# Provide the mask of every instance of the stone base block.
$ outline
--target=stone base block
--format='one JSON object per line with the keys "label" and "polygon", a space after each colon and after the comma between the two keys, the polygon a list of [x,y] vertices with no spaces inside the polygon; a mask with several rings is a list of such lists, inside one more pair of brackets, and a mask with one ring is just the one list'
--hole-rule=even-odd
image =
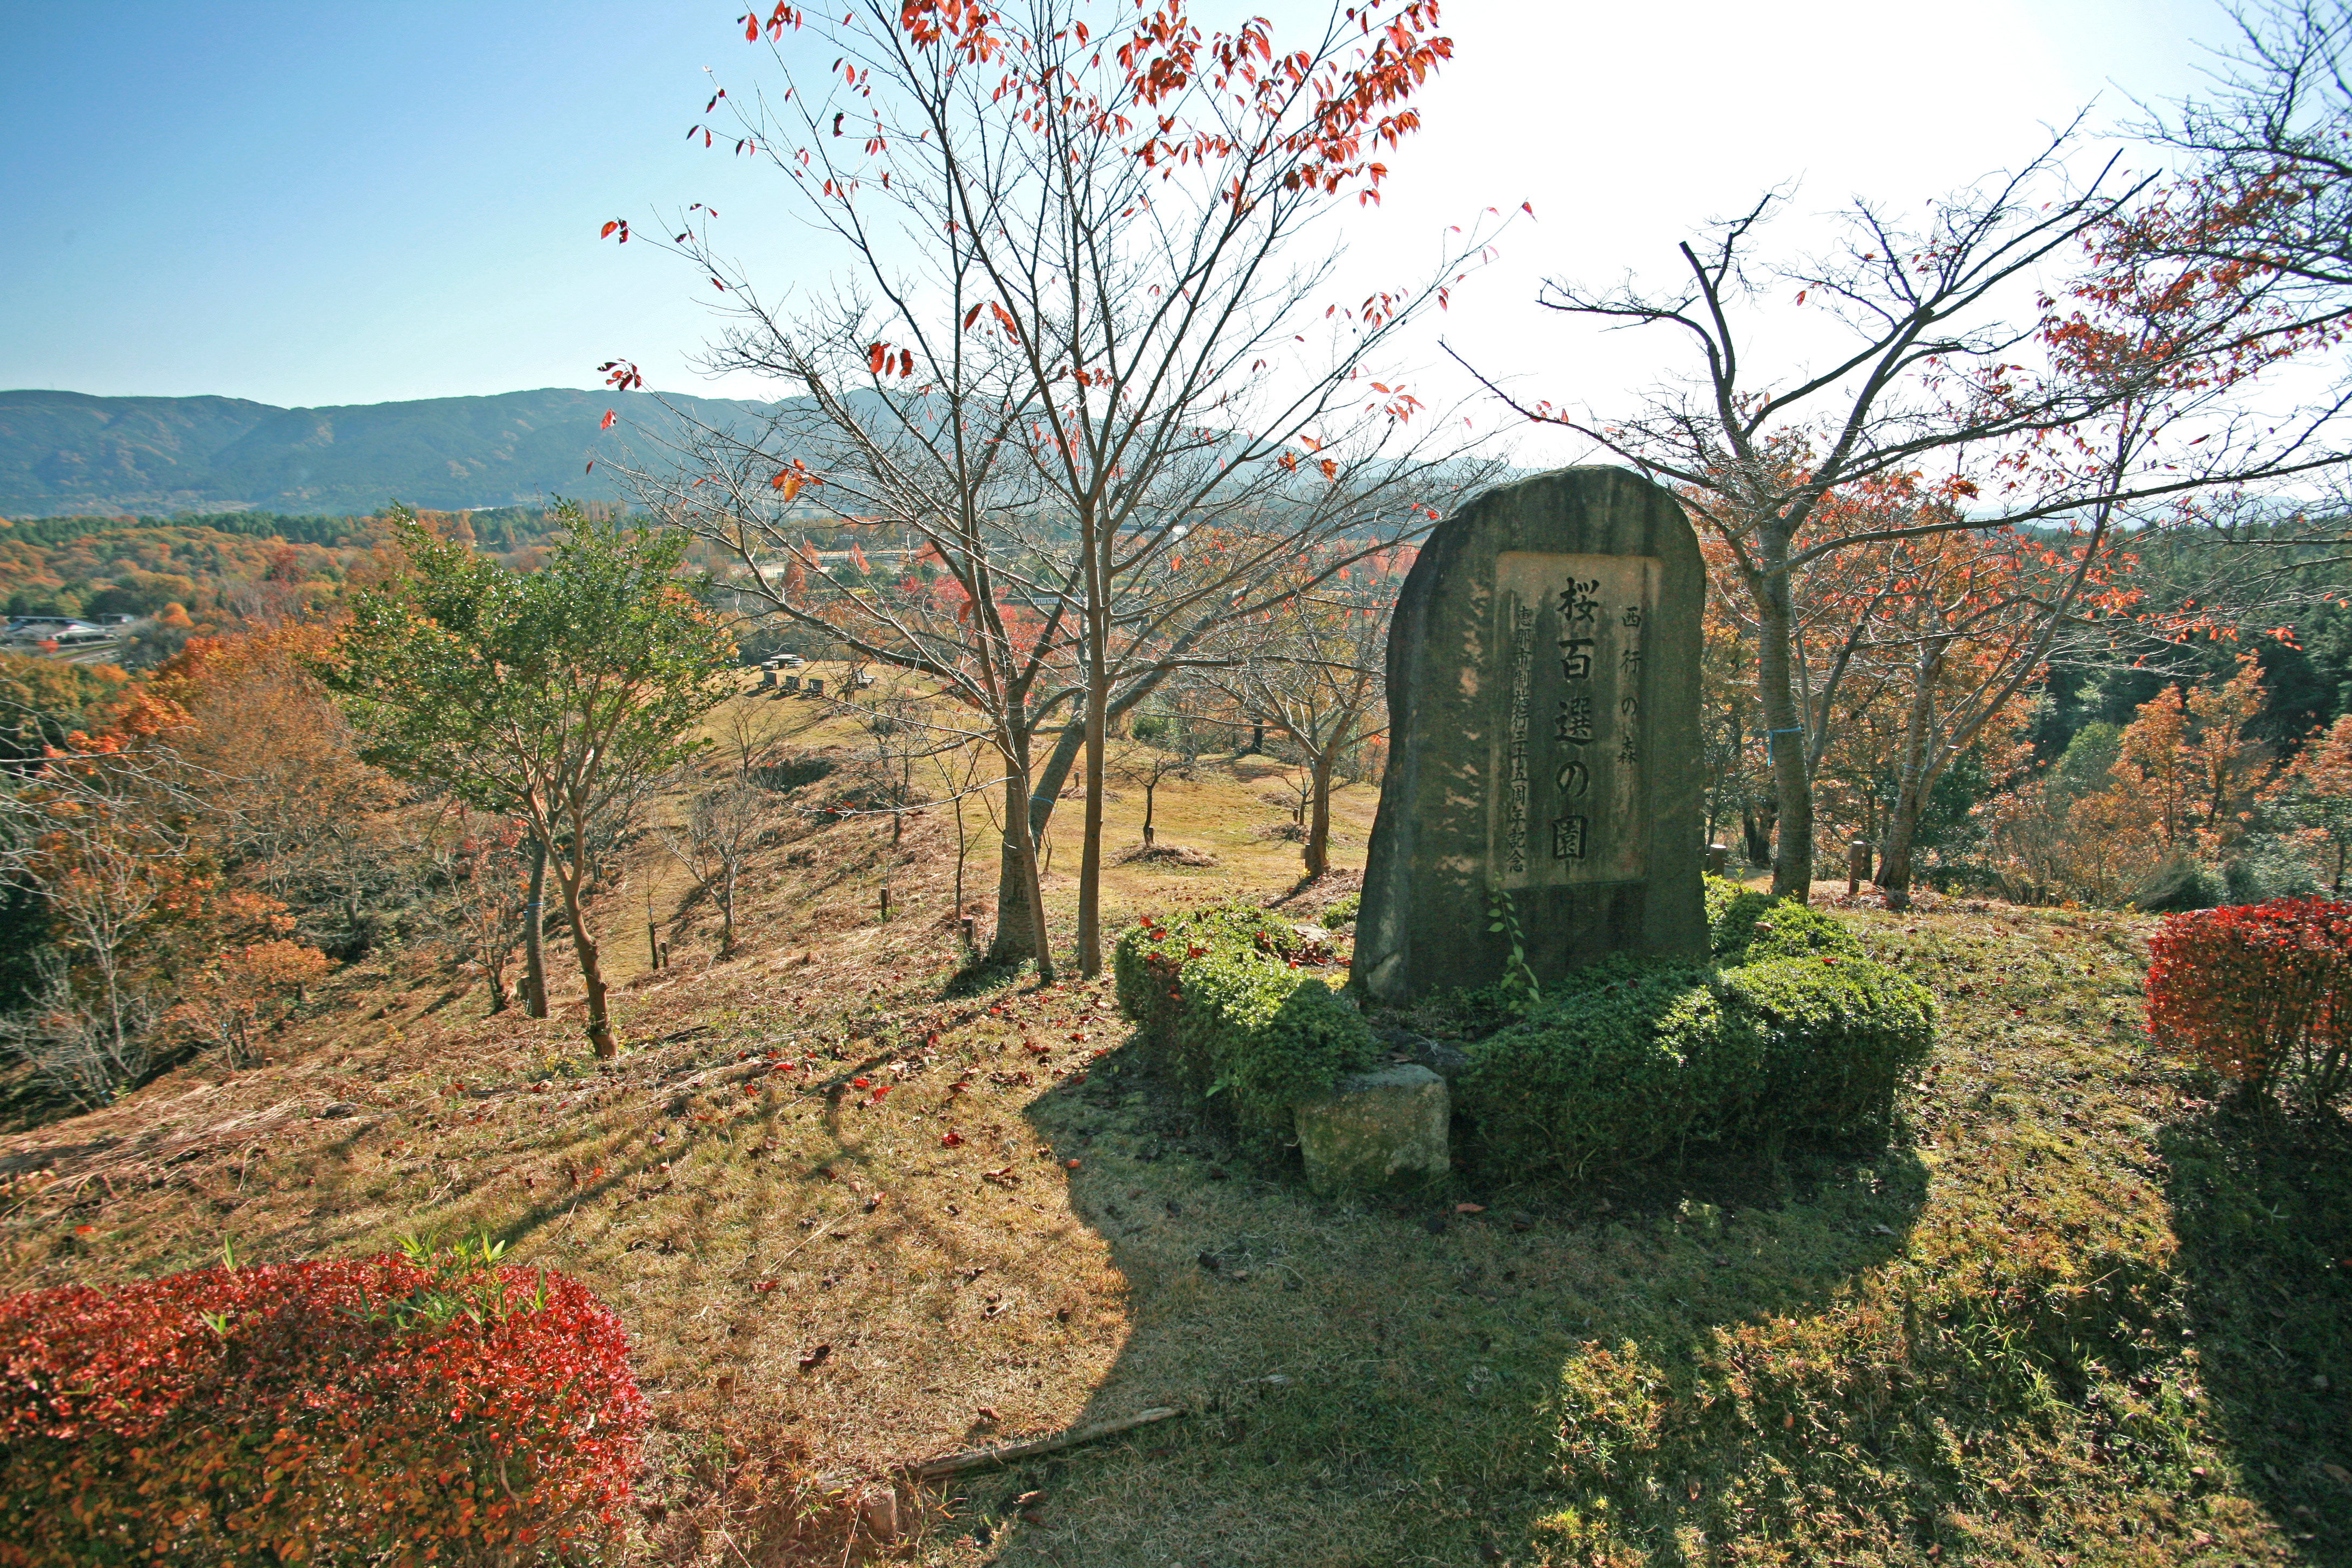
{"label": "stone base block", "polygon": [[1445,1080],[1423,1066],[1407,1064],[1343,1079],[1332,1091],[1297,1105],[1296,1123],[1309,1186],[1319,1194],[1409,1185],[1442,1177],[1449,1172],[1448,1130],[1450,1101]]}

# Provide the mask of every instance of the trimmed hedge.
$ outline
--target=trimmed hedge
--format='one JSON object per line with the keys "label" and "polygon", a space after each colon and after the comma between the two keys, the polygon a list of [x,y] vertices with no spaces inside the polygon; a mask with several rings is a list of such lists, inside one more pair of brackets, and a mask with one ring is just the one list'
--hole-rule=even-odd
{"label": "trimmed hedge", "polygon": [[575,1280],[514,1268],[454,1267],[446,1256],[203,1269],[105,1290],[70,1286],[0,1300],[0,1565],[181,1562],[394,1563],[570,1557],[610,1536],[627,1495],[646,1417],[618,1321]]}
{"label": "trimmed hedge", "polygon": [[1188,912],[1165,924],[1151,916],[1122,933],[1113,954],[1119,1001],[1150,1054],[1190,1091],[1227,1110],[1243,1132],[1259,1140],[1278,1137],[1289,1130],[1291,1106],[1374,1062],[1376,1047],[1363,1016],[1315,973],[1301,972],[1297,963],[1309,945],[1299,933],[1253,905],[1232,903]]}
{"label": "trimmed hedge", "polygon": [[1759,1142],[1773,1145],[1791,1136],[1883,1136],[1890,1128],[1902,1074],[1924,1061],[1932,1039],[1936,1006],[1925,987],[1866,958],[1853,935],[1823,913],[1716,885],[1707,890],[1717,963],[1621,958],[1579,972],[1546,995],[1535,1015],[1465,1047],[1471,1066],[1452,1084],[1454,1107],[1472,1120],[1480,1158],[1512,1172],[1546,1167],[1580,1175],[1641,1163],[1695,1142]]}
{"label": "trimmed hedge", "polygon": [[1844,960],[1867,957],[1860,941],[1835,917],[1804,904],[1779,900],[1763,892],[1744,889],[1725,879],[1708,878],[1704,884],[1704,901],[1710,931],[1710,952],[1717,960],[1742,963],[1766,958],[1833,955]]}

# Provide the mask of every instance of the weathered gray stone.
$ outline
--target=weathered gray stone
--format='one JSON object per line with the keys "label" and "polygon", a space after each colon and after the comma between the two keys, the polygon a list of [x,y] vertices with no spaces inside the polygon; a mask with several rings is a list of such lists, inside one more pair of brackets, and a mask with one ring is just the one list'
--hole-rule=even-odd
{"label": "weathered gray stone", "polygon": [[1450,1168],[1447,1139],[1451,1100],[1444,1081],[1425,1067],[1409,1064],[1344,1078],[1332,1090],[1297,1106],[1296,1123],[1308,1184],[1318,1194],[1416,1184],[1445,1175]]}
{"label": "weathered gray stone", "polygon": [[1619,952],[1703,956],[1706,943],[1700,885],[1704,846],[1697,711],[1704,568],[1691,528],[1670,493],[1626,469],[1586,467],[1555,471],[1486,492],[1432,531],[1399,597],[1388,654],[1391,756],[1370,846],[1351,973],[1373,999],[1386,1003],[1503,977],[1510,938],[1489,930],[1491,895],[1507,891],[1521,927],[1528,963],[1541,984]]}
{"label": "weathered gray stone", "polygon": [[1374,1036],[1394,1056],[1401,1056],[1433,1071],[1449,1083],[1471,1064],[1467,1054],[1454,1046],[1402,1027],[1374,1027]]}

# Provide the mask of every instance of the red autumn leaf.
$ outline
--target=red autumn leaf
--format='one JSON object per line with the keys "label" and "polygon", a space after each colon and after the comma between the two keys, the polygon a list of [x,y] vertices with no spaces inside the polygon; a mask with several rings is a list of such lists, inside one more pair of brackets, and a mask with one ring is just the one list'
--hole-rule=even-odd
{"label": "red autumn leaf", "polygon": [[616,415],[614,410],[608,408],[604,413],[600,423],[600,429],[610,429],[616,421]]}
{"label": "red autumn leaf", "polygon": [[852,1088],[862,1089],[870,1087],[866,1078],[859,1077],[852,1079]]}
{"label": "red autumn leaf", "polygon": [[940,1141],[942,1147],[954,1148],[961,1146],[965,1142],[961,1134],[951,1130],[942,1134]]}

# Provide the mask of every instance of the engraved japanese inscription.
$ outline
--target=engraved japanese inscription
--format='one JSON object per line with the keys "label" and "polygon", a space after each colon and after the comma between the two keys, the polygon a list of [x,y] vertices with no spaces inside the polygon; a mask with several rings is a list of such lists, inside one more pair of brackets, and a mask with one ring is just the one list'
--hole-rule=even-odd
{"label": "engraved japanese inscription", "polygon": [[[1704,830],[1697,714],[1705,570],[1694,532],[1671,492],[1628,470],[1582,467],[1528,477],[1479,494],[1432,531],[1400,595],[1388,655],[1391,751],[1368,852],[1352,972],[1369,997],[1385,1003],[1491,982],[1523,963],[1543,986],[1615,954],[1705,955],[1708,938],[1700,888]],[[1517,941],[1496,917],[1496,900],[1508,898]]]}
{"label": "engraved japanese inscription", "polygon": [[1507,717],[1496,734],[1488,860],[1504,889],[1639,880],[1644,876],[1648,830],[1643,745],[1644,637],[1654,613],[1660,563],[1651,557],[1510,552],[1499,553],[1495,564],[1495,666],[1507,671]]}

